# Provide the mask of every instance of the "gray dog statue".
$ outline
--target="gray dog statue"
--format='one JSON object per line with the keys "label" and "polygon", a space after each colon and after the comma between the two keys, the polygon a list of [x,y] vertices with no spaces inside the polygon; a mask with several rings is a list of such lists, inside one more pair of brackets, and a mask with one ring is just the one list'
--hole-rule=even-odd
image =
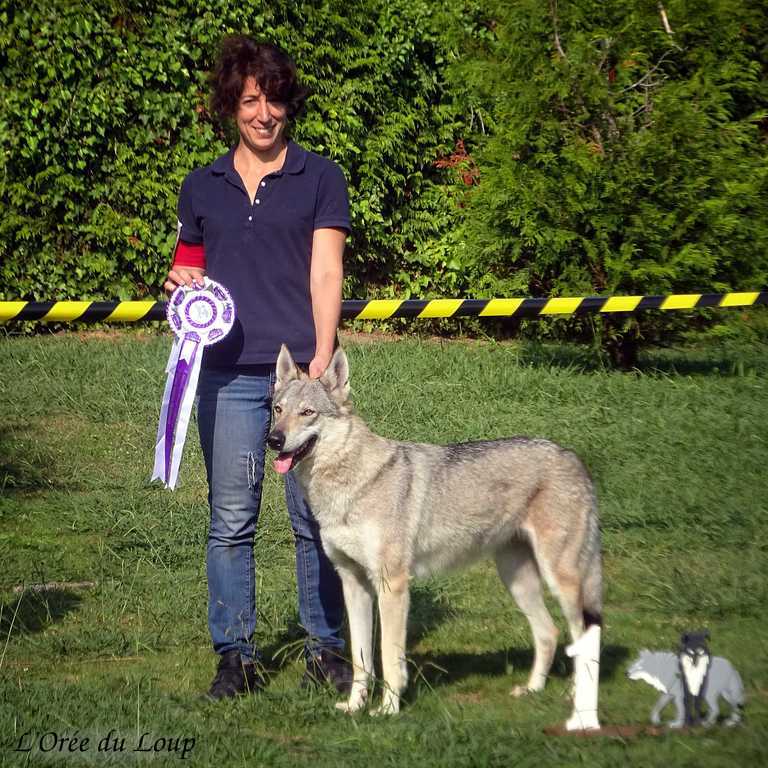
{"label": "gray dog statue", "polygon": [[745,700],[743,683],[739,674],[727,659],[716,656],[707,658],[706,667],[697,675],[691,675],[686,669],[686,664],[681,661],[682,649],[680,654],[642,650],[626,672],[630,680],[642,680],[662,692],[651,712],[651,722],[655,725],[661,725],[661,713],[669,703],[674,702],[676,709],[676,717],[666,725],[670,728],[681,728],[685,725],[698,724],[701,711],[694,718],[689,711],[694,700],[699,707],[705,701],[707,711],[701,723],[705,728],[715,724],[719,715],[719,698],[723,698],[731,707],[730,716],[723,722],[727,726],[736,726],[741,720]]}

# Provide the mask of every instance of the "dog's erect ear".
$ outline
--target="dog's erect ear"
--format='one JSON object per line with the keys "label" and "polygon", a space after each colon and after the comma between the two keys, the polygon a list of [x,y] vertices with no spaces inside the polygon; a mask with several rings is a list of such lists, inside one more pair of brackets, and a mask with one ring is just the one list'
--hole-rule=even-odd
{"label": "dog's erect ear", "polygon": [[286,345],[282,343],[276,366],[276,383],[275,388],[278,389],[285,385],[292,380],[300,378],[300,371],[296,365]]}
{"label": "dog's erect ear", "polygon": [[319,379],[328,390],[332,397],[339,402],[345,402],[349,396],[349,370],[348,361],[345,353],[341,347],[338,347],[335,352],[326,370]]}

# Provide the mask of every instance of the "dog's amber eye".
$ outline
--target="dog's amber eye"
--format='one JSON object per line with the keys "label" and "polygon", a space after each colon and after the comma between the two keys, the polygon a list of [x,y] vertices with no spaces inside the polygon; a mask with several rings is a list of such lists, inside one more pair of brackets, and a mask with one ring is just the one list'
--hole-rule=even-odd
{"label": "dog's amber eye", "polygon": [[315,411],[311,409],[307,408],[300,412],[300,416],[306,417],[311,416],[315,414]]}
{"label": "dog's amber eye", "polygon": [[279,405],[275,405],[273,409],[275,413],[279,415],[282,411],[282,409]]}

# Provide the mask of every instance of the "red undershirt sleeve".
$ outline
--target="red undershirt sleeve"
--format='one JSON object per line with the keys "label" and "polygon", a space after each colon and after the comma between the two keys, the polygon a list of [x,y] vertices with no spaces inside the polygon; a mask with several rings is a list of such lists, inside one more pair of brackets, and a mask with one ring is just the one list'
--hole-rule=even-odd
{"label": "red undershirt sleeve", "polygon": [[179,240],[176,248],[174,254],[172,267],[181,266],[198,268],[205,271],[206,263],[204,247],[203,243],[194,244]]}

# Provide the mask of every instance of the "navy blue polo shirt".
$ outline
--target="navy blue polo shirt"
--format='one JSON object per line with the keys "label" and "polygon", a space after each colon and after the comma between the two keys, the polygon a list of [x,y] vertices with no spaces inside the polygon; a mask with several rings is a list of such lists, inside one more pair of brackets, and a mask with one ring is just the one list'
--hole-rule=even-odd
{"label": "navy blue polo shirt", "polygon": [[308,363],[315,355],[315,332],[309,283],[313,234],[317,228],[334,227],[350,230],[349,208],[346,181],[338,165],[289,141],[283,168],[264,176],[252,204],[241,178],[234,168],[234,148],[208,166],[194,170],[182,183],[178,204],[180,239],[191,244],[204,244],[207,276],[223,284],[230,292],[236,305],[236,322],[226,339],[205,349],[203,367],[275,364],[282,343],[286,343],[297,362]]}

